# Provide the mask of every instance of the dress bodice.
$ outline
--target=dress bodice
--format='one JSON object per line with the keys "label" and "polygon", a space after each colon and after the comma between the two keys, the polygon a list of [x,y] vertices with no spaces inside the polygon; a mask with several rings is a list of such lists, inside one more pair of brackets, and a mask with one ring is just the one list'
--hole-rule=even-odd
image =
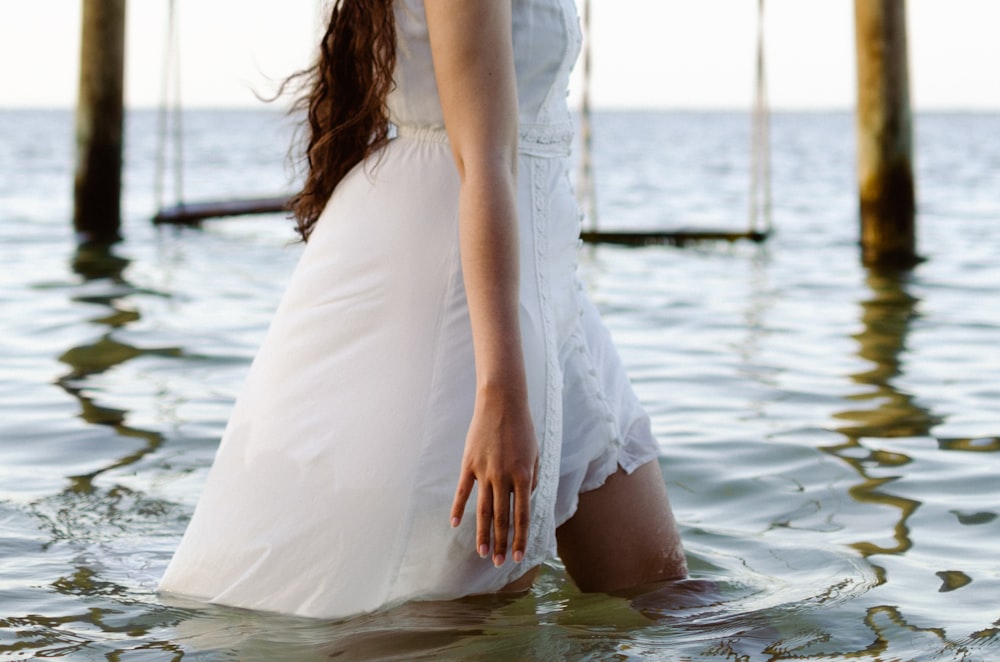
{"label": "dress bodice", "polygon": [[[542,156],[567,151],[574,127],[565,101],[569,75],[580,48],[581,37],[578,18],[573,0],[513,0],[513,45],[518,95],[521,150]],[[444,128],[444,123],[434,74],[423,0],[397,0],[396,25],[398,39],[395,87],[388,100],[391,121],[401,127]]]}

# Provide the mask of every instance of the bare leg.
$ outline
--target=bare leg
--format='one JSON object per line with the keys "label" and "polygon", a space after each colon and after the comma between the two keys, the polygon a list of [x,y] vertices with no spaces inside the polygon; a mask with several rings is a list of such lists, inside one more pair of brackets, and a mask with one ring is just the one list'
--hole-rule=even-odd
{"label": "bare leg", "polygon": [[499,591],[500,594],[521,593],[530,590],[534,581],[538,574],[540,566],[535,566],[529,570],[521,577],[508,584]]}
{"label": "bare leg", "polygon": [[662,475],[657,462],[651,461],[627,475],[620,467],[600,488],[581,494],[578,508],[574,516],[557,530],[558,552],[570,575],[581,590],[588,592],[617,592],[661,581],[686,578],[687,567],[677,526],[670,507]]}

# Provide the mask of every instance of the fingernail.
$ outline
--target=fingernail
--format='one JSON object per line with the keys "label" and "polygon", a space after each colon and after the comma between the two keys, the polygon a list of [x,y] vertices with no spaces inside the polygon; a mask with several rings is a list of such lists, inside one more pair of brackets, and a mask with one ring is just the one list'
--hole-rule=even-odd
{"label": "fingernail", "polygon": [[513,553],[512,558],[515,563],[519,563],[523,560],[524,556],[523,552],[519,550],[515,550]]}
{"label": "fingernail", "polygon": [[451,527],[454,528],[458,527],[460,521],[458,517],[453,517],[451,520]]}
{"label": "fingernail", "polygon": [[504,558],[505,558],[503,554],[496,554],[493,558],[494,565],[499,568],[504,562]]}
{"label": "fingernail", "polygon": [[481,544],[478,549],[478,552],[481,558],[486,558],[488,553],[488,545],[485,544]]}

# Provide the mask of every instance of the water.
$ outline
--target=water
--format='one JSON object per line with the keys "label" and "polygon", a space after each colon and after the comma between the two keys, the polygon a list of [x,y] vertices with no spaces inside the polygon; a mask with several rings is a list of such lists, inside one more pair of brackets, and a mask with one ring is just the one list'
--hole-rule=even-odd
{"label": "water", "polygon": [[[852,118],[847,114],[779,114],[772,122],[776,237],[766,245],[706,245],[689,248],[584,248],[581,271],[612,330],[661,441],[663,465],[695,575],[719,584],[716,603],[684,608],[576,592],[554,561],[528,597],[413,605],[336,624],[165,600],[152,591],[194,506],[233,399],[299,252],[281,217],[212,221],[201,230],[154,228],[155,116],[141,112],[129,116],[125,241],[109,256],[76,252],[69,229],[73,118],[66,112],[1,111],[0,116],[0,630],[0,659],[43,657],[126,660],[201,659],[497,659],[988,660],[1000,658],[1000,520],[1000,385],[1000,260],[1000,115],[921,115],[916,119],[921,253],[929,259],[909,274],[869,273],[858,264]],[[749,117],[739,114],[604,113],[595,118],[599,213],[603,227],[746,227]],[[288,124],[272,112],[197,111],[186,117],[184,188],[189,199],[271,194],[285,189]]]}

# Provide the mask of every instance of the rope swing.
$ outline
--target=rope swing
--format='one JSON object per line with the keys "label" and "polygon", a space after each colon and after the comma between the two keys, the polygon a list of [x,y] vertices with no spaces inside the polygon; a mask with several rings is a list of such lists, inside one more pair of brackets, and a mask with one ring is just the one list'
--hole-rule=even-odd
{"label": "rope swing", "polygon": [[[288,196],[188,203],[184,201],[183,180],[183,130],[182,123],[180,35],[176,0],[168,0],[168,10],[160,107],[158,113],[157,149],[154,188],[155,199],[158,210],[152,219],[155,224],[171,224],[197,226],[204,219],[231,216],[285,212],[288,208]],[[164,208],[165,186],[168,148],[172,148],[172,155],[174,194],[174,206]]]}
{"label": "rope swing", "polygon": [[751,233],[769,234],[773,228],[771,208],[770,133],[770,114],[767,96],[764,39],[764,0],[758,0],[758,11],[756,69],[751,140],[751,174],[749,228]]}
{"label": "rope swing", "polygon": [[[161,88],[161,102],[158,110],[156,163],[154,187],[157,208],[163,210],[164,194],[167,165],[168,133],[172,125],[173,171],[175,204],[179,207],[183,207],[183,139],[180,66],[180,41],[177,20],[177,9],[175,0],[168,0],[166,31]],[[171,100],[171,78],[173,83]]]}
{"label": "rope swing", "polygon": [[[581,138],[580,167],[577,183],[578,201],[589,223],[580,235],[585,242],[635,245],[658,244],[684,245],[691,242],[716,240],[764,242],[772,232],[770,167],[769,112],[766,90],[764,23],[764,0],[758,0],[756,66],[751,130],[749,216],[747,230],[692,229],[668,231],[602,231],[597,228],[597,211],[592,142],[592,117],[590,99],[590,84],[592,76],[591,39],[591,0],[584,0],[582,21],[586,37],[582,55],[583,72],[580,129]],[[176,0],[168,0],[167,34],[164,61],[161,105],[159,110],[155,193],[158,210],[153,219],[154,223],[197,225],[205,218],[282,212],[287,210],[288,196],[192,203],[183,202],[183,142],[180,73],[180,44]],[[173,171],[175,205],[166,209],[163,205],[167,166],[168,136],[172,137]]]}
{"label": "rope swing", "polygon": [[583,7],[583,22],[585,37],[582,56],[583,78],[581,100],[581,115],[580,126],[581,144],[580,165],[577,188],[578,192],[578,202],[591,227],[596,230],[597,222],[596,188],[594,184],[592,158],[592,135],[590,93],[591,67],[592,66],[591,53],[590,27],[591,21],[591,0],[585,0]]}
{"label": "rope swing", "polygon": [[583,53],[583,78],[582,87],[580,172],[578,180],[578,199],[589,221],[589,228],[581,231],[581,238],[587,243],[608,243],[637,246],[655,244],[685,245],[693,242],[719,240],[731,241],[747,240],[757,243],[765,241],[772,232],[770,169],[770,145],[769,134],[770,114],[766,91],[766,81],[764,27],[764,0],[758,0],[755,82],[751,124],[749,213],[748,226],[745,231],[700,229],[665,231],[602,231],[597,228],[596,198],[592,162],[592,141],[590,96],[589,92],[591,73],[590,41],[591,27],[590,0],[585,0],[583,7],[583,26],[587,37]]}

